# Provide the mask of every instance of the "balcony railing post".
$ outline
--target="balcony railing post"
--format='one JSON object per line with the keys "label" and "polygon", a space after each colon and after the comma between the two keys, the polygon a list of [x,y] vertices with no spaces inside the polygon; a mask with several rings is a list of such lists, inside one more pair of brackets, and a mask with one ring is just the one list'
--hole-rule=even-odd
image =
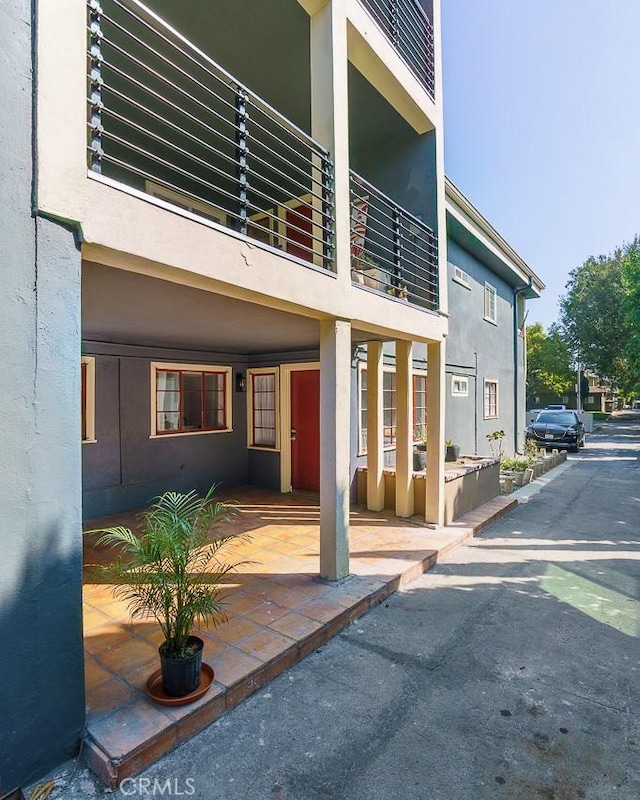
{"label": "balcony railing post", "polygon": [[104,131],[102,120],[102,113],[104,108],[102,94],[103,88],[102,65],[103,59],[101,44],[103,35],[101,25],[102,9],[98,0],[89,0],[90,58],[90,129],[91,133],[90,150],[90,170],[100,173],[102,169],[102,135]]}
{"label": "balcony railing post", "polygon": [[[333,259],[333,238],[331,206],[331,200],[333,180],[331,169],[331,162],[324,156],[321,161],[322,181],[322,196],[323,200],[322,204],[323,244],[324,266],[330,269]],[[323,230],[327,226],[329,230]]]}
{"label": "balcony railing post", "polygon": [[401,287],[401,281],[402,265],[401,267],[402,257],[401,228],[400,212],[397,207],[393,207],[392,212],[393,257],[394,266],[392,278],[392,285],[396,287]]}
{"label": "balcony railing post", "polygon": [[390,37],[394,45],[398,45],[398,22],[399,18],[398,13],[398,0],[390,0],[389,8],[390,16]]}
{"label": "balcony railing post", "polygon": [[236,113],[235,117],[236,127],[236,151],[239,209],[239,231],[243,234],[247,234],[248,200],[248,125],[247,98],[242,88],[238,86],[236,94]]}

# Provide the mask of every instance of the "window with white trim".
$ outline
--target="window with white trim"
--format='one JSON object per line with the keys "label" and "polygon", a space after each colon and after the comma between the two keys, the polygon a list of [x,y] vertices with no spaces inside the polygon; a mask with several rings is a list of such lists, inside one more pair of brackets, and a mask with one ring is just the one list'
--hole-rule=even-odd
{"label": "window with white trim", "polygon": [[453,267],[452,280],[462,285],[467,289],[471,289],[470,281],[470,277],[468,273],[467,273],[459,267],[451,263],[452,269]]}
{"label": "window with white trim", "polygon": [[427,419],[427,376],[423,374],[413,374],[413,437],[414,441],[422,441],[426,429]]}
{"label": "window with white trim", "polygon": [[95,442],[95,358],[90,356],[83,356],[81,359],[81,438],[82,442]]}
{"label": "window with white trim", "polygon": [[156,436],[230,431],[232,427],[231,404],[231,367],[153,362],[151,368],[152,410],[151,435]]}
{"label": "window with white trim", "polygon": [[485,283],[484,302],[484,319],[495,324],[497,321],[497,292],[494,286],[488,283]]}
{"label": "window with white trim", "polygon": [[452,375],[451,380],[451,394],[454,396],[462,396],[467,397],[469,393],[469,385],[468,376]]}
{"label": "window with white trim", "polygon": [[247,369],[248,389],[247,397],[248,405],[248,446],[257,448],[277,449],[279,445],[279,372],[278,367],[272,368]]}
{"label": "window with white trim", "polygon": [[485,379],[484,384],[484,418],[489,419],[498,418],[498,382],[494,380]]}
{"label": "window with white trim", "polygon": [[[394,369],[388,367],[383,369],[383,391],[382,395],[383,415],[383,444],[385,449],[393,449],[396,445],[396,424],[397,420],[396,403],[396,374]],[[415,441],[421,440],[418,431],[426,424],[426,374],[413,374],[412,378],[413,392],[413,433]],[[359,455],[365,455],[367,450],[367,367],[361,367],[359,371],[359,381],[360,385],[359,396]]]}

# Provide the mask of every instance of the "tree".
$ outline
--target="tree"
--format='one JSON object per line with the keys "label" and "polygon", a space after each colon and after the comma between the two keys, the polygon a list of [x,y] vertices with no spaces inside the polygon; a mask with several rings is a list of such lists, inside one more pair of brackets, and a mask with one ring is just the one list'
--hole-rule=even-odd
{"label": "tree", "polygon": [[628,396],[640,388],[640,239],[636,236],[633,241],[617,249],[608,256],[591,257],[583,264],[570,272],[566,295],[560,299],[561,323],[575,359],[604,378],[609,378],[621,394]]}
{"label": "tree", "polygon": [[529,396],[549,393],[555,395],[562,395],[573,388],[575,381],[575,377],[571,364],[572,359],[570,348],[562,331],[557,325],[552,325],[547,334],[540,323],[536,323],[526,328],[527,360],[527,388]]}
{"label": "tree", "polygon": [[626,342],[625,353],[629,371],[629,376],[626,387],[635,397],[640,396],[640,237],[636,237],[625,249],[622,260],[622,278],[625,295],[625,302],[624,311]]}
{"label": "tree", "polygon": [[562,326],[576,360],[603,377],[608,377],[617,382],[624,372],[623,360],[626,343],[626,336],[622,318],[625,294],[622,275],[622,252],[619,248],[610,256],[591,257],[583,264],[570,272],[566,295],[560,299]]}

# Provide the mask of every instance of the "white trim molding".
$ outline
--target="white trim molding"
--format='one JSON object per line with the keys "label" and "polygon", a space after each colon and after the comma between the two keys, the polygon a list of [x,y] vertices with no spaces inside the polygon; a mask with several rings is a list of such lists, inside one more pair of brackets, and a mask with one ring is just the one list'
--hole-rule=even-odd
{"label": "white trim molding", "polygon": [[[273,367],[247,368],[246,373],[247,413],[247,447],[250,449],[263,450],[277,453],[280,449],[280,439],[281,431],[280,418],[281,414],[280,401],[280,366],[271,366]],[[253,443],[253,429],[254,409],[253,380],[254,376],[265,375],[274,374],[274,403],[275,425],[275,443],[272,445],[262,445]]]}
{"label": "white trim molding", "polygon": [[81,370],[84,365],[85,377],[84,406],[83,412],[84,418],[84,436],[81,443],[85,444],[96,443],[95,424],[95,399],[96,361],[94,356],[81,356]]}
{"label": "white trim molding", "polygon": [[[188,436],[227,433],[233,430],[232,382],[233,370],[231,366],[218,365],[151,361],[150,366],[150,439],[160,439],[181,436]],[[224,428],[208,430],[180,431],[173,433],[157,433],[157,382],[156,375],[159,370],[170,371],[186,371],[220,373],[225,374],[225,420],[226,424]]]}

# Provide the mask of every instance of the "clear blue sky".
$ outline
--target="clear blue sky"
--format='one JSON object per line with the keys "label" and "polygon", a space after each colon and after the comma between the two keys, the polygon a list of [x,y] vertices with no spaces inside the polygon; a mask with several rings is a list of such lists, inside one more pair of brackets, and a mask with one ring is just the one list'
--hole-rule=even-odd
{"label": "clear blue sky", "polygon": [[569,271],[590,256],[607,253],[640,232],[640,0],[536,0],[442,0],[445,112],[445,162],[448,175],[548,286],[540,299],[529,302],[528,324],[537,321],[548,327],[558,317],[558,297],[564,292]]}

